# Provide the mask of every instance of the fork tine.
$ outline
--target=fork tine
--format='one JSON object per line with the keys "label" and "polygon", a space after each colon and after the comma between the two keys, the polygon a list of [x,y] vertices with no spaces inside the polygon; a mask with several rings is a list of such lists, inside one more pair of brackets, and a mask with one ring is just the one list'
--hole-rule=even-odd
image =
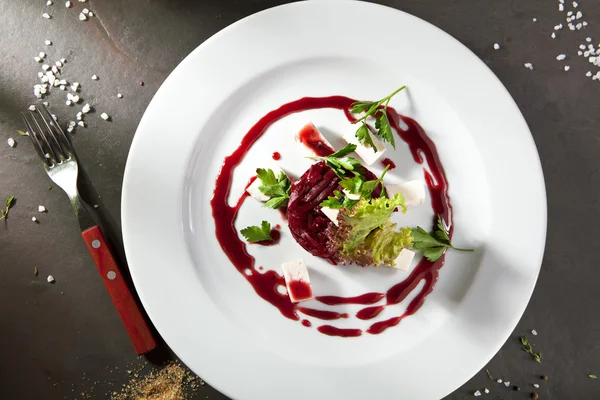
{"label": "fork tine", "polygon": [[37,136],[41,137],[42,141],[46,145],[41,147],[44,149],[45,148],[50,156],[50,161],[57,163],[61,161],[54,150],[49,141],[44,131],[38,122],[33,112],[29,111],[30,116],[34,123],[34,128],[38,128],[33,130]]}
{"label": "fork tine", "polygon": [[50,124],[47,123],[41,112],[42,118],[48,127],[53,127],[56,134],[56,138],[58,142],[62,144],[61,149],[62,153],[68,157],[74,157],[75,153],[72,147],[69,139],[56,120],[45,105],[42,106],[50,120]]}
{"label": "fork tine", "polygon": [[[58,163],[69,158],[69,156],[66,152],[54,133],[54,131],[52,128],[51,122],[49,123],[47,119],[41,111],[39,108],[37,112],[41,119],[43,124],[42,130],[42,134],[49,142],[50,140],[55,147],[55,153],[59,156]],[[47,139],[48,134],[50,136],[49,140]],[[45,133],[44,131],[43,127],[45,129]]]}
{"label": "fork tine", "polygon": [[32,126],[25,113],[21,112],[21,115],[25,124],[31,140],[33,145],[42,161],[45,165],[50,166],[50,162],[45,155],[42,144],[40,142],[38,136]]}

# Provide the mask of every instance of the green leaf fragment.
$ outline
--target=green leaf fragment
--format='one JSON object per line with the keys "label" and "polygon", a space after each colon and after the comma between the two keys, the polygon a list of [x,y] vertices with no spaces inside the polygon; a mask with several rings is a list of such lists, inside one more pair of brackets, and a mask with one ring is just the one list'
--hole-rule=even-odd
{"label": "green leaf fragment", "polygon": [[239,232],[246,238],[247,241],[252,243],[256,242],[273,240],[270,233],[271,227],[270,223],[266,221],[262,221],[261,226],[250,226],[243,229]]}

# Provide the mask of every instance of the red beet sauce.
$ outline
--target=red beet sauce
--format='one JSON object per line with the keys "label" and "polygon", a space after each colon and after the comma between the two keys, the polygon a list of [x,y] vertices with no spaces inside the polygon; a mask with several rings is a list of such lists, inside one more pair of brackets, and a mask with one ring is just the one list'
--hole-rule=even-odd
{"label": "red beet sauce", "polygon": [[388,158],[386,158],[381,161],[383,162],[381,162],[384,167],[389,167],[389,170],[392,170],[396,168],[396,166],[394,162],[390,159]]}
{"label": "red beet sauce", "polygon": [[312,290],[310,284],[304,281],[300,280],[295,280],[288,283],[288,288],[290,297],[296,299],[294,300],[301,301],[310,299],[313,297]]}
{"label": "red beet sauce", "polygon": [[[237,214],[248,194],[244,191],[234,206],[228,204],[232,178],[235,170],[257,139],[261,136],[272,123],[290,114],[307,110],[328,108],[343,111],[350,122],[355,121],[348,109],[356,100],[342,96],[333,96],[318,98],[303,98],[286,104],[262,117],[243,138],[238,148],[225,159],[216,181],[211,205],[215,226],[216,236],[223,250],[239,273],[246,278],[258,295],[278,309],[284,317],[299,321],[298,311],[318,319],[330,320],[330,314],[298,306],[292,303],[287,294],[282,294],[276,289],[280,285],[285,286],[284,278],[278,273],[271,270],[261,273],[255,267],[255,259],[247,251],[245,242],[241,240],[234,226]],[[405,280],[394,285],[384,293],[368,293],[352,297],[326,296],[319,296],[315,299],[327,305],[357,304],[368,305],[375,304],[385,299],[385,304],[364,308],[357,313],[357,318],[367,319],[374,318],[387,306],[400,303],[424,280],[425,284],[401,315],[373,323],[365,332],[372,334],[378,334],[391,327],[398,325],[402,319],[415,313],[423,304],[426,297],[433,289],[445,260],[445,254],[433,263],[423,259]],[[430,172],[424,169],[424,177],[430,193],[434,213],[440,215],[448,228],[448,234],[452,238],[453,228],[452,209],[449,196],[446,176],[434,143],[427,135],[418,123],[412,119],[398,114],[392,107],[387,107],[387,113],[390,123],[401,139],[408,145],[415,162],[427,166]],[[317,327],[318,332],[331,336],[354,337],[362,335],[362,329],[342,329],[327,324]],[[309,138],[302,142],[318,154],[329,155],[334,151],[320,139],[322,146],[317,144],[312,147],[311,132],[305,134]],[[400,129],[399,125],[400,119],[408,126],[407,130]],[[303,326],[311,326],[310,321],[302,320]],[[250,269],[250,274],[243,273]]]}

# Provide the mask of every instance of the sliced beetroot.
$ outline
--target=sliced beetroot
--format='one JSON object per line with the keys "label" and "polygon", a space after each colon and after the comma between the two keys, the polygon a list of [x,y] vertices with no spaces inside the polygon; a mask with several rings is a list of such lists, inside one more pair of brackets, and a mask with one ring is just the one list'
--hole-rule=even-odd
{"label": "sliced beetroot", "polygon": [[[335,229],[335,225],[321,212],[319,204],[333,194],[335,190],[343,190],[339,185],[340,178],[322,161],[311,166],[292,186],[287,211],[287,215],[290,231],[297,242],[306,250],[316,256],[326,259],[331,263],[336,264],[340,261],[334,249],[327,245],[328,240],[327,229]],[[364,175],[367,180],[373,180],[378,178],[366,168],[363,168]],[[381,191],[380,185],[373,193],[374,197],[380,196]]]}

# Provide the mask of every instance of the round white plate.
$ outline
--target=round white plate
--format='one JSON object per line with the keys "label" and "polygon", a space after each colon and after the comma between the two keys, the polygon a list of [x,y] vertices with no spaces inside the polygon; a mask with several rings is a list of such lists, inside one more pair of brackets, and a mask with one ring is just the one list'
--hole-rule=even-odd
{"label": "round white plate", "polygon": [[[122,213],[125,247],[133,279],[145,309],[168,345],[195,372],[225,394],[239,400],[290,399],[438,399],[453,391],[483,367],[507,339],[526,307],[540,269],[546,232],[546,207],[544,181],[537,152],[526,123],[507,91],[490,70],[463,45],[432,25],[400,11],[368,3],[343,1],[317,1],[291,4],[267,10],[233,24],[203,43],[175,69],[152,100],[135,135],[125,172]],[[322,322],[311,318],[312,329],[283,317],[276,308],[260,298],[231,264],[217,243],[210,205],[214,182],[224,158],[238,146],[242,137],[261,116],[283,104],[305,96],[345,95],[354,98],[376,100],[404,84],[408,90],[397,95],[391,103],[398,111],[418,120],[435,142],[446,171],[455,215],[455,244],[476,249],[474,254],[450,252],[434,290],[417,313],[381,334],[350,338],[330,337],[315,331]],[[272,125],[235,172],[230,200],[235,201],[256,167],[274,165],[271,153],[278,150],[283,157],[278,164],[298,177],[310,164],[308,151],[292,139],[301,126],[310,120],[323,129],[337,147],[344,130],[353,129],[339,111],[321,110],[292,115]],[[257,265],[279,270],[281,263],[303,257],[309,266],[315,294],[347,296],[385,290],[408,275],[402,271],[333,266],[308,254],[294,242],[284,224],[281,244],[270,247],[250,246],[249,251],[257,257]],[[387,176],[392,181],[422,178],[422,167],[413,163],[405,144],[400,141],[397,152],[387,151],[399,167]],[[238,228],[265,220],[281,224],[280,214],[248,199],[240,211]],[[409,211],[404,224],[429,226],[433,212],[429,205]],[[337,326],[368,327],[352,318],[331,323]],[[387,308],[380,320],[401,312],[406,303]],[[359,306],[349,306],[344,310],[353,316]]]}

